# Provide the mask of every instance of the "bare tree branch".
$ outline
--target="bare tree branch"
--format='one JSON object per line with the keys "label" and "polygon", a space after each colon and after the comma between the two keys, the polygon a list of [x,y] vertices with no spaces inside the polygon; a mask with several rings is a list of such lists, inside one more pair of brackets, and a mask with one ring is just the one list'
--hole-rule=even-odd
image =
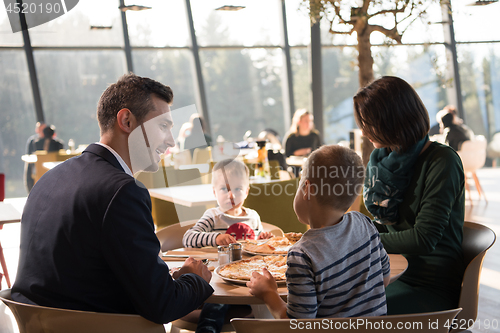
{"label": "bare tree branch", "polygon": [[[343,18],[340,12],[340,5],[339,5],[332,1],[333,2],[330,2],[335,11],[336,16],[337,16],[342,24],[349,24],[354,25],[356,19],[350,18],[352,19],[348,21]],[[333,20],[332,21],[333,23]]]}
{"label": "bare tree branch", "polygon": [[351,31],[339,31],[333,30],[331,27],[329,31],[329,32],[333,34],[343,34],[348,35],[352,34],[353,30],[352,28]]}
{"label": "bare tree branch", "polygon": [[402,36],[398,33],[397,28],[398,27],[391,28],[393,29],[388,29],[382,26],[378,25],[369,25],[370,32],[371,31],[377,31],[382,33],[386,36],[394,40],[399,44],[402,44],[401,38]]}

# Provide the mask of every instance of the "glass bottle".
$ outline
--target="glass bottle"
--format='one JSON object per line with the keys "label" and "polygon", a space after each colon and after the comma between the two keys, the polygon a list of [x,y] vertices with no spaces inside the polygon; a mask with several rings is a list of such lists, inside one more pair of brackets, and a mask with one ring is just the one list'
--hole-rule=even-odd
{"label": "glass bottle", "polygon": [[255,176],[258,177],[264,178],[267,180],[271,179],[270,178],[270,171],[268,159],[268,155],[266,147],[266,141],[257,141],[258,149],[258,153],[257,162],[255,168]]}

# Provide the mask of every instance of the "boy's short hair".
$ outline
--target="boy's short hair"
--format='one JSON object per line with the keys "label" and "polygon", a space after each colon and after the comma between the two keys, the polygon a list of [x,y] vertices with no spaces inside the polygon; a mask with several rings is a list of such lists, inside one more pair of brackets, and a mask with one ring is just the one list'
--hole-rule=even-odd
{"label": "boy's short hair", "polygon": [[243,178],[249,181],[249,168],[243,162],[236,160],[230,159],[226,159],[216,163],[213,168],[212,173],[212,185],[217,177],[216,172],[220,170],[225,172],[226,176],[229,177],[235,176]]}
{"label": "boy's short hair", "polygon": [[304,164],[302,175],[302,183],[307,179],[311,184],[311,195],[315,196],[318,204],[329,206],[335,209],[346,211],[353,203],[357,197],[361,194],[365,175],[365,170],[360,156],[354,151],[348,148],[337,145],[324,145],[312,153]]}

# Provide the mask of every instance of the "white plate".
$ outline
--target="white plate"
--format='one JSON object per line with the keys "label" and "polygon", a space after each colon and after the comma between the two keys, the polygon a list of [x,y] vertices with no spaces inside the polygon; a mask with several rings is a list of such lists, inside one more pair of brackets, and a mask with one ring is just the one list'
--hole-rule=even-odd
{"label": "white plate", "polygon": [[[219,277],[226,282],[235,284],[242,285],[246,286],[246,283],[250,280],[241,280],[224,277],[219,274],[220,269],[229,264],[225,264],[220,266],[219,266],[215,269],[214,273]],[[276,281],[279,287],[281,285],[286,285],[286,280],[281,280],[283,281]]]}

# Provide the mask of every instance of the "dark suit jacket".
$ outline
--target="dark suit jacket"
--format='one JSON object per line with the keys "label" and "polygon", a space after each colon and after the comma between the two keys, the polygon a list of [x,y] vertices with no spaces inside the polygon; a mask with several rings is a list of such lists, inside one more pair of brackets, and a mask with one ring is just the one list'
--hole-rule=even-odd
{"label": "dark suit jacket", "polygon": [[49,171],[34,186],[27,200],[21,222],[21,243],[18,273],[12,292],[13,299],[20,302],[37,304],[45,306],[89,311],[137,314],[157,323],[165,323],[178,318],[197,308],[213,291],[209,284],[196,274],[186,274],[174,281],[169,273],[169,268],[158,255],[161,246],[155,235],[151,212],[151,203],[148,191],[138,186],[133,178],[125,173],[112,153],[100,145],[92,144],[80,156],[72,158]]}

